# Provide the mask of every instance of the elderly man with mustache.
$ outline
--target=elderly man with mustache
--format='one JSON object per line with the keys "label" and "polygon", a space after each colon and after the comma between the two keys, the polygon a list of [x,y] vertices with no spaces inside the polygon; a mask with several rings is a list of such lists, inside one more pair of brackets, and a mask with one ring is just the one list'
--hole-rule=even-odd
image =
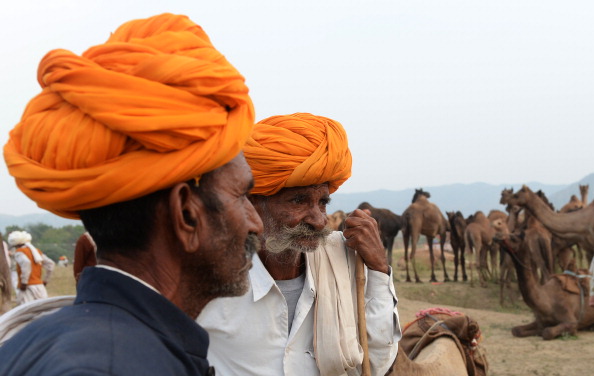
{"label": "elderly man with mustache", "polygon": [[352,161],[345,131],[340,123],[328,118],[307,113],[271,117],[257,123],[243,151],[254,176],[255,184],[250,197],[264,224],[261,246],[250,274],[250,290],[241,297],[216,299],[209,303],[198,318],[198,322],[209,332],[211,344],[207,358],[223,375],[357,375],[361,373],[362,351],[358,341],[354,273],[356,256],[354,250],[360,254],[366,266],[367,283],[365,291],[367,331],[372,375],[384,375],[396,357],[398,341],[401,335],[391,268],[387,263],[376,222],[364,211],[356,210],[347,218],[345,232],[333,232],[327,229],[326,207],[333,192],[350,177]]}

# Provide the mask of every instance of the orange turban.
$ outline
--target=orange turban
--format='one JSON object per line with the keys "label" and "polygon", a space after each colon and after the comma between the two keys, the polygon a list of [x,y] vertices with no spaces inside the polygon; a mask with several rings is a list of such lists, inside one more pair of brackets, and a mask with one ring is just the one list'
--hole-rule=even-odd
{"label": "orange turban", "polygon": [[240,152],[253,127],[254,111],[243,77],[213,46],[203,29],[182,15],[163,14],[151,18],[131,21],[118,28],[104,44],[92,47],[79,56],[65,50],[52,50],[41,60],[37,77],[43,91],[30,101],[20,121],[12,131],[4,150],[5,161],[19,188],[40,207],[69,218],[78,218],[78,211],[134,199],[211,171],[227,163]]}
{"label": "orange turban", "polygon": [[254,176],[255,186],[250,193],[260,195],[273,195],[283,188],[290,187],[296,187],[329,183],[329,190],[332,194],[344,182],[350,177],[351,173],[352,160],[345,131],[341,124],[331,119],[306,113],[296,113],[291,115],[277,116],[270,117],[257,123],[244,148],[244,153]]}

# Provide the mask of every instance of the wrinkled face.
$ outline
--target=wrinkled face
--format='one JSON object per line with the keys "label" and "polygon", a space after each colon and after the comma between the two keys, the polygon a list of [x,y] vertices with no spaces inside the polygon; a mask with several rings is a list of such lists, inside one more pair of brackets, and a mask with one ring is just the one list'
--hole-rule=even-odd
{"label": "wrinkled face", "polygon": [[258,236],[262,231],[262,222],[254,207],[247,197],[253,183],[251,172],[242,154],[240,155],[227,164],[218,169],[205,181],[200,181],[201,187],[213,194],[214,199],[209,200],[202,198],[202,202],[209,201],[205,209],[208,214],[206,222],[201,226],[199,251],[187,256],[188,260],[184,265],[185,270],[197,280],[192,284],[202,290],[203,295],[206,288],[212,297],[233,296],[240,296],[248,291],[248,272],[252,265],[251,258],[258,249]]}
{"label": "wrinkled face", "polygon": [[326,207],[330,200],[328,187],[327,183],[311,186],[286,188],[271,196],[253,196],[252,200],[264,223],[264,229],[265,249],[272,253],[278,253],[288,250],[299,252],[313,252],[331,231],[326,227],[328,219],[326,212]]}

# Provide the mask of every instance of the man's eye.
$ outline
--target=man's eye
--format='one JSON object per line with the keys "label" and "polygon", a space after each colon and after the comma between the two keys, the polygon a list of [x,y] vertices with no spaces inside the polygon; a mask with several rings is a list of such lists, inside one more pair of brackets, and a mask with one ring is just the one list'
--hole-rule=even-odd
{"label": "man's eye", "polygon": [[305,198],[304,196],[295,196],[291,201],[294,203],[299,204],[304,202]]}

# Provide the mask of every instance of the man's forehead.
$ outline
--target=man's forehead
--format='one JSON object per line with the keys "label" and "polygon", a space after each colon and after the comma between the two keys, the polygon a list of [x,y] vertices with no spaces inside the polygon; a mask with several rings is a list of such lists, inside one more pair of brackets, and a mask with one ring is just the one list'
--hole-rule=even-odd
{"label": "man's forehead", "polygon": [[318,193],[324,195],[329,195],[329,187],[328,183],[321,183],[323,184],[312,185],[297,187],[290,187],[281,189],[278,194],[281,195],[304,194],[309,194]]}

